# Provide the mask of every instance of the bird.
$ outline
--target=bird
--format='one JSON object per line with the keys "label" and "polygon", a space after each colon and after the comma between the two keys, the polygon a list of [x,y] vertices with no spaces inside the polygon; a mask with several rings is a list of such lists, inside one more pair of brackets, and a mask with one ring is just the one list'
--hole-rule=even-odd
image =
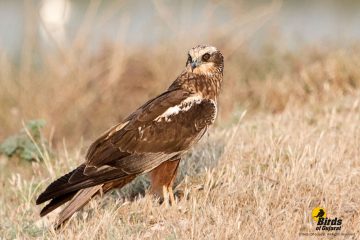
{"label": "bird", "polygon": [[326,212],[322,209],[320,209],[316,217],[315,215],[315,218],[320,218],[324,217],[325,213]]}
{"label": "bird", "polygon": [[150,193],[159,198],[164,198],[167,193],[171,204],[175,203],[172,187],[181,160],[186,152],[196,143],[200,140],[214,122],[218,111],[218,98],[223,80],[224,58],[221,52],[215,47],[208,45],[198,45],[188,51],[186,64],[185,68],[168,89],[156,97],[148,101],[136,110],[121,122],[112,127],[91,144],[85,157],[85,161],[76,168],[53,182],[37,197],[36,204],[48,203],[40,212],[41,217],[46,215],[62,205],[68,203],[59,214],[55,223],[56,228],[62,226],[73,214],[84,206],[96,195],[101,195],[115,188],[122,188],[141,174],[148,174],[151,183]]}

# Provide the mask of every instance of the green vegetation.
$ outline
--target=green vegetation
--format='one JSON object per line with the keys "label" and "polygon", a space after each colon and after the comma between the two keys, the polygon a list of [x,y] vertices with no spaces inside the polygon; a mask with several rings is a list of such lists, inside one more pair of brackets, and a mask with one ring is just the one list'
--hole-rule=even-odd
{"label": "green vegetation", "polygon": [[45,120],[33,120],[26,123],[24,127],[20,131],[20,132],[16,134],[5,139],[0,145],[0,154],[4,154],[8,157],[17,157],[23,160],[29,161],[36,160],[42,161],[43,159],[42,152],[45,150],[42,148],[46,148],[47,152],[50,152],[48,145],[44,140],[42,135],[41,130],[45,125]]}

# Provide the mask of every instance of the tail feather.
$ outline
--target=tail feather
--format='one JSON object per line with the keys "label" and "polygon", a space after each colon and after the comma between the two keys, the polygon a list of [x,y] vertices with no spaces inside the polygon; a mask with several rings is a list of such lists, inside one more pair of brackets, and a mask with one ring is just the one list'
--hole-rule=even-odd
{"label": "tail feather", "polygon": [[[36,201],[36,204],[40,204],[46,201],[65,195],[65,194],[77,192],[78,190],[102,184],[113,181],[119,179],[125,178],[129,175],[116,169],[109,168],[109,171],[101,171],[100,175],[92,176],[88,176],[83,174],[84,168],[85,170],[85,165],[80,165],[78,168],[67,174],[58,179],[49,185],[44,192],[40,194]],[[76,175],[77,182],[69,181]]]}
{"label": "tail feather", "polygon": [[126,178],[121,179],[113,181],[108,183],[95,186],[83,189],[78,192],[69,203],[62,211],[59,215],[55,228],[57,229],[58,228],[71,217],[74,213],[80,209],[90,201],[92,197],[93,197],[101,191],[105,193],[110,190],[114,188],[121,188],[133,180],[136,176],[137,175],[131,175]]}
{"label": "tail feather", "polygon": [[98,193],[101,189],[103,185],[97,185],[99,186],[95,186],[83,189],[78,192],[69,203],[61,212],[57,220],[55,228],[57,229],[77,211],[80,209],[90,201],[92,197]]}
{"label": "tail feather", "polygon": [[61,190],[64,186],[68,185],[69,180],[71,176],[75,173],[79,171],[79,169],[85,169],[85,165],[80,165],[79,167],[68,173],[59,178],[53,182],[46,188],[44,192],[40,194],[36,201],[37,206],[38,205],[48,200],[55,197],[48,197],[49,193]]}
{"label": "tail feather", "polygon": [[40,215],[42,217],[46,215],[54,210],[60,206],[64,204],[69,201],[76,195],[77,191],[73,192],[71,192],[60,196],[53,199],[41,210]]}

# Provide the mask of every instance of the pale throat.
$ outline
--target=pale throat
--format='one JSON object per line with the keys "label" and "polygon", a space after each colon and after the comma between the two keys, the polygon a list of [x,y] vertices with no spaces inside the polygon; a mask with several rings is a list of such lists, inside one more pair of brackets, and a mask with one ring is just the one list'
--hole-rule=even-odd
{"label": "pale throat", "polygon": [[[212,76],[218,72],[216,67],[215,67],[213,63],[204,63],[202,64],[194,69],[193,69],[192,73],[202,75],[208,76]],[[191,68],[188,70],[191,71]]]}

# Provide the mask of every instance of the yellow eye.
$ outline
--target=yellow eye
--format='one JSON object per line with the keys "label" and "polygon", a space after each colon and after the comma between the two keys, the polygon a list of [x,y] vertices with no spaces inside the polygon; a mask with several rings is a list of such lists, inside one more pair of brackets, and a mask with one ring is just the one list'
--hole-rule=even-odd
{"label": "yellow eye", "polygon": [[208,61],[210,57],[210,54],[209,53],[205,53],[202,57],[202,61]]}

